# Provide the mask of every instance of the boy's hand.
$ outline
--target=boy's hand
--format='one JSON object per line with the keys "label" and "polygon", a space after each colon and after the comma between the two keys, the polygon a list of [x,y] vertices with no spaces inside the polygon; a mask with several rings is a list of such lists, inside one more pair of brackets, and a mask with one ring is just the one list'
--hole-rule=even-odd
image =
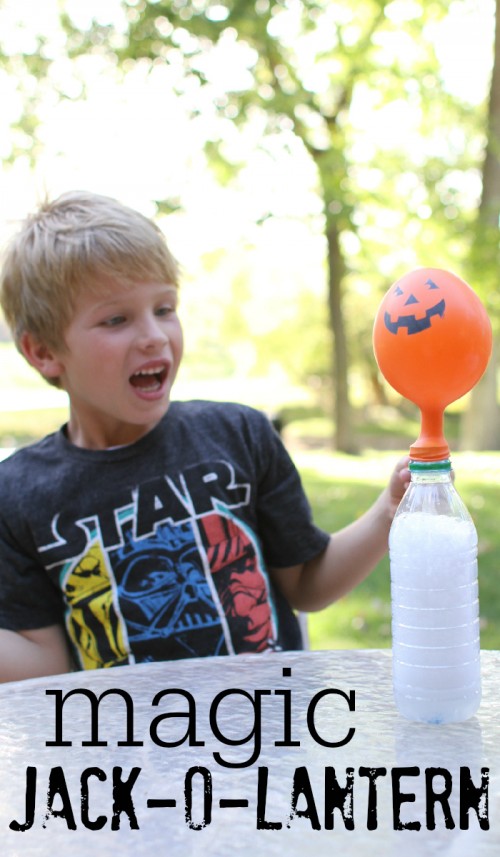
{"label": "boy's hand", "polygon": [[404,456],[397,462],[390,479],[388,487],[388,495],[391,517],[394,517],[400,502],[410,482],[410,472],[408,466],[409,460],[409,456]]}
{"label": "boy's hand", "polygon": [[351,590],[367,576],[386,552],[389,532],[394,515],[410,481],[409,456],[404,456],[396,464],[387,486],[367,512],[351,524],[332,534],[327,548],[317,557],[304,564],[284,569],[270,569],[275,581],[294,609],[309,611],[322,609]]}

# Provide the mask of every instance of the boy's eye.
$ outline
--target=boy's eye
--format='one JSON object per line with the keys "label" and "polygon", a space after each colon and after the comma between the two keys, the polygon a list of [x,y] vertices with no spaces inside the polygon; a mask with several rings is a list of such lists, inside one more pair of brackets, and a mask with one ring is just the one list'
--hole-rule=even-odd
{"label": "boy's eye", "polygon": [[105,327],[114,327],[119,325],[125,322],[125,317],[121,315],[117,315],[106,319],[100,324]]}
{"label": "boy's eye", "polygon": [[163,305],[156,309],[155,314],[158,316],[166,316],[174,312],[176,308],[170,305]]}

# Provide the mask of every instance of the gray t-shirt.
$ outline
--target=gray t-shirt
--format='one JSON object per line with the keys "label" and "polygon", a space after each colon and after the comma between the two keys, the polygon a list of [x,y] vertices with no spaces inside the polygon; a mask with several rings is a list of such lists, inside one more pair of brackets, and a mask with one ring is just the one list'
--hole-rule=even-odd
{"label": "gray t-shirt", "polygon": [[314,526],[296,469],[276,432],[263,414],[245,406],[204,402],[174,402],[158,425],[134,445],[102,451],[81,449],[68,442],[64,429],[18,452],[0,464],[0,627],[21,631],[64,622],[80,668],[97,668],[129,663],[223,654],[301,648],[300,636],[295,616],[281,594],[273,587],[266,569],[300,564],[319,554],[327,545],[328,535]]}

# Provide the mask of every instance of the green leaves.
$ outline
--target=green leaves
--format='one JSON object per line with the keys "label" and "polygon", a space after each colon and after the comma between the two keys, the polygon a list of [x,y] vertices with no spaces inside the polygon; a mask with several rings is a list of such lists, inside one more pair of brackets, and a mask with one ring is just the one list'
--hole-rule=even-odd
{"label": "green leaves", "polygon": [[[446,0],[356,0],[197,0],[116,0],[115,16],[98,7],[90,24],[88,7],[64,3],[60,21],[65,36],[68,77],[81,82],[81,93],[53,74],[50,45],[43,34],[22,56],[4,56],[4,65],[23,102],[22,115],[11,117],[17,128],[8,157],[14,158],[24,151],[37,158],[37,106],[47,95],[84,98],[84,62],[90,57],[124,80],[132,69],[168,70],[165,86],[206,130],[205,154],[219,185],[237,184],[249,161],[249,138],[266,162],[284,162],[291,152],[307,153],[315,183],[318,216],[324,232],[325,318],[329,307],[336,345],[334,360],[325,371],[324,348],[320,374],[330,371],[339,392],[337,408],[349,419],[347,371],[372,374],[371,331],[374,309],[388,284],[410,268],[426,262],[460,271],[470,253],[473,274],[478,271],[491,312],[497,315],[497,223],[487,229],[483,216],[474,237],[472,225],[479,202],[482,161],[487,132],[486,92],[471,105],[448,81],[443,57],[450,48],[445,23],[467,14],[468,0],[451,4]],[[255,216],[256,225],[284,217],[278,202],[271,198]],[[172,200],[158,201],[160,214],[172,210]],[[491,1],[485,14],[493,14]]]}

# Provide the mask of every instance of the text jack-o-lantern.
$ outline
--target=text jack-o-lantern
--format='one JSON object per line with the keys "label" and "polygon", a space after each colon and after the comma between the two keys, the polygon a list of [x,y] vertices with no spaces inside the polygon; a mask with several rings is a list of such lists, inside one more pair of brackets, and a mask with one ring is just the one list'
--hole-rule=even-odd
{"label": "text jack-o-lantern", "polygon": [[462,279],[447,271],[431,268],[420,268],[406,275],[393,285],[383,298],[375,320],[373,337],[374,351],[381,372],[392,387],[420,408],[422,419],[421,434],[409,451],[412,458],[424,460],[436,460],[449,456],[449,449],[443,434],[443,416],[445,407],[472,389],[486,369],[491,351],[492,339],[491,326],[484,307],[475,293]]}

